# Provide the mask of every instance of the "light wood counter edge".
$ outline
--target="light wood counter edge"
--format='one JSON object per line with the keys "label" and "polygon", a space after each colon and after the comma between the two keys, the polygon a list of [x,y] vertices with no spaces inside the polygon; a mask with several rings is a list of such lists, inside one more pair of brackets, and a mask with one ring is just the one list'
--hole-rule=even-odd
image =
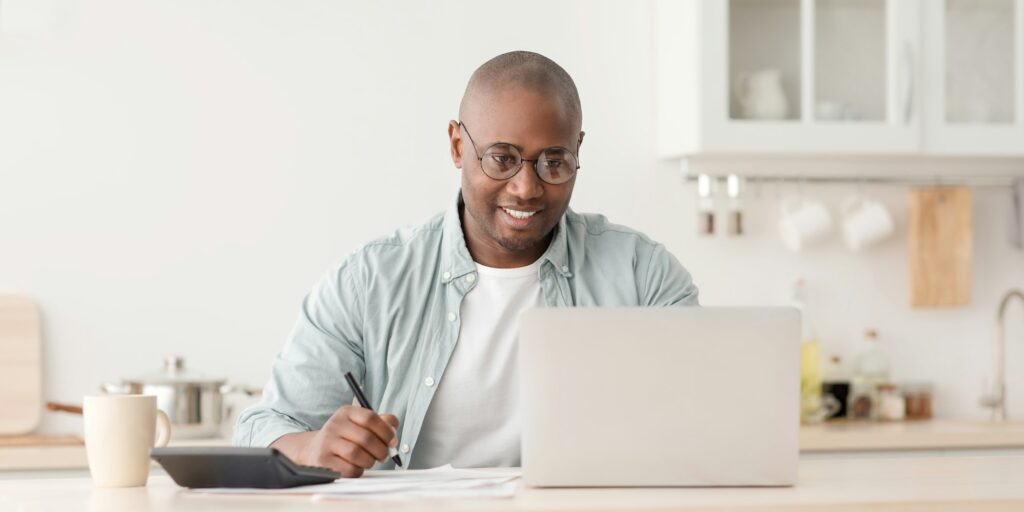
{"label": "light wood counter edge", "polygon": [[814,452],[888,451],[901,450],[1024,448],[1024,423],[1017,422],[999,423],[976,421],[933,420],[928,422],[886,423],[837,423],[800,427],[800,450],[805,453]]}
{"label": "light wood counter edge", "polygon": [[[643,512],[824,512],[862,512],[866,511],[877,512],[1021,512],[1024,502],[1013,500],[973,500],[969,501],[935,502],[871,502],[836,504],[822,504],[747,506],[667,507],[642,508]],[[566,512],[572,510],[597,510],[601,512],[636,512],[636,508],[622,509],[618,508],[576,509],[559,507],[555,508],[531,508],[528,512]]]}
{"label": "light wood counter edge", "polygon": [[[88,468],[88,463],[85,447],[80,438],[68,436],[58,438],[67,444],[57,444],[56,438],[47,444],[16,446],[12,445],[0,446],[0,471],[84,469]],[[230,445],[230,439],[222,438],[194,439],[172,440],[169,446],[219,446]],[[154,460],[153,465],[158,465]]]}
{"label": "light wood counter edge", "polygon": [[45,445],[41,446],[34,446],[4,447],[0,448],[0,470],[30,470],[53,469],[83,469],[88,467],[84,445]]}

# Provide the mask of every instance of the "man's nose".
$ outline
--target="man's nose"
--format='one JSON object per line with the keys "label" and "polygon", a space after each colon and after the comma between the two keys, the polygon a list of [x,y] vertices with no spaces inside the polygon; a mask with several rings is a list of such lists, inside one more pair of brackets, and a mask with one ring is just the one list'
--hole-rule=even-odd
{"label": "man's nose", "polygon": [[518,197],[525,200],[533,199],[542,196],[544,192],[543,184],[538,175],[536,168],[536,161],[530,160],[523,160],[523,166],[515,176],[509,180],[508,188],[509,192]]}

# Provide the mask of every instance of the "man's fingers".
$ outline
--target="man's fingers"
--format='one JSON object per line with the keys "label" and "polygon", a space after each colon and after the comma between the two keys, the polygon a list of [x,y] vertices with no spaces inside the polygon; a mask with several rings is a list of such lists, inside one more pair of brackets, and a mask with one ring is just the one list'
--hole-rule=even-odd
{"label": "man's fingers", "polygon": [[[349,439],[353,437],[358,438],[359,436],[346,430],[338,432],[341,437],[337,438],[331,443],[330,448],[331,453],[358,467],[366,469],[373,467],[378,459],[365,447],[360,445],[358,440]],[[367,437],[374,437],[370,435]]]}
{"label": "man's fingers", "polygon": [[[338,435],[343,439],[355,444],[367,452],[370,458],[381,461],[386,460],[388,452],[386,445],[378,438],[376,434],[354,423],[349,423],[338,429]],[[348,460],[355,462],[351,459]]]}
{"label": "man's fingers", "polygon": [[359,408],[360,409],[352,409],[349,414],[349,419],[354,423],[370,431],[376,435],[385,446],[390,444],[395,437],[395,428],[371,410]]}
{"label": "man's fingers", "polygon": [[394,415],[381,415],[381,419],[383,420],[394,429],[394,437],[392,437],[390,442],[387,443],[388,446],[398,446],[398,417]]}
{"label": "man's fingers", "polygon": [[380,414],[379,416],[393,428],[396,430],[399,426],[399,422],[398,418],[394,415],[390,414]]}
{"label": "man's fingers", "polygon": [[320,465],[336,471],[346,478],[356,478],[361,476],[364,472],[364,468],[352,464],[343,458],[337,455],[331,454],[323,459],[323,461]]}

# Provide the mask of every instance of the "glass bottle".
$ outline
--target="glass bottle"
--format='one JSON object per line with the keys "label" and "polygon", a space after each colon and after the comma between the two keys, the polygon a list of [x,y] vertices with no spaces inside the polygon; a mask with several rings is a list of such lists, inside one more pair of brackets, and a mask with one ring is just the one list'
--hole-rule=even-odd
{"label": "glass bottle", "polygon": [[879,398],[878,385],[889,383],[889,364],[888,359],[878,340],[878,332],[874,329],[867,329],[864,334],[864,346],[857,359],[856,371],[851,382],[850,396],[847,409],[850,417],[854,419],[878,419],[879,407]]}
{"label": "glass bottle", "polygon": [[835,399],[838,406],[837,413],[825,419],[838,419],[847,417],[847,406],[850,389],[850,378],[844,365],[842,357],[837,354],[830,354],[826,361],[823,372],[822,393],[823,397],[827,400],[830,395]]}
{"label": "glass bottle", "polygon": [[806,310],[804,299],[804,279],[798,279],[794,284],[792,303],[801,313],[801,342],[800,385],[801,421],[807,422],[816,416],[821,406],[822,391],[821,360],[820,346],[812,323]]}

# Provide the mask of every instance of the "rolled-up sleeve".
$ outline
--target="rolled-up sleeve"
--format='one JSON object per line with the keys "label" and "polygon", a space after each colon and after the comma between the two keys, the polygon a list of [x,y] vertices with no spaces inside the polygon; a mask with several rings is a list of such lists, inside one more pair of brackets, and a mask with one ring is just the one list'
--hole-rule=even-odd
{"label": "rolled-up sleeve", "polygon": [[649,306],[694,306],[699,305],[698,289],[694,283],[690,274],[675,257],[661,244],[654,244],[650,249],[650,255],[645,269],[639,279],[641,290],[641,304]]}
{"label": "rolled-up sleeve", "polygon": [[365,370],[362,336],[363,292],[365,288],[356,264],[350,256],[335,269],[327,273],[304,298],[300,313],[285,345],[275,358],[270,379],[266,385],[260,402],[244,410],[239,416],[234,429],[233,444],[239,446],[266,447],[285,434],[319,429],[339,406],[351,403],[353,397],[343,377],[349,371],[361,381]]}

